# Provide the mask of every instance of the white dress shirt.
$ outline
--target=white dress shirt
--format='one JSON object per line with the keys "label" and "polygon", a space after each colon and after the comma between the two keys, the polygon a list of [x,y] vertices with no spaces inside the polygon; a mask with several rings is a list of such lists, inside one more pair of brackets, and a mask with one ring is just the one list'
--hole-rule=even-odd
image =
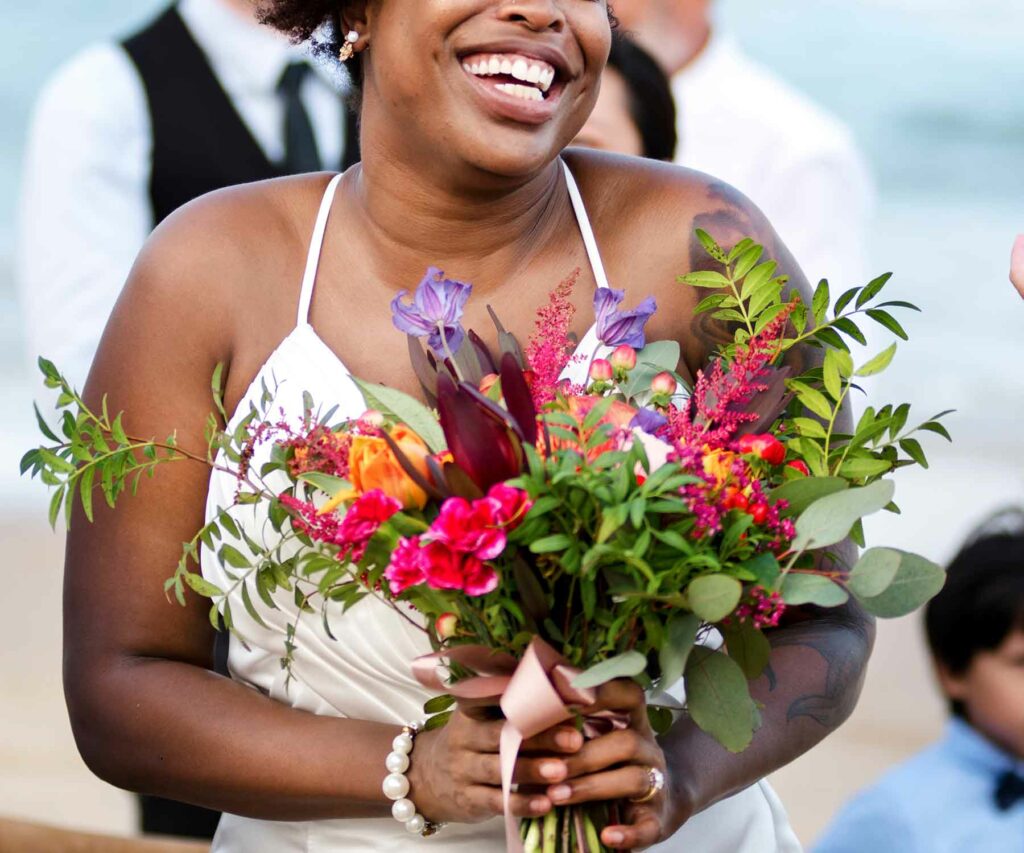
{"label": "white dress shirt", "polygon": [[764,212],[813,284],[825,276],[837,290],[865,283],[865,233],[873,195],[870,176],[847,128],[765,69],[748,59],[730,37],[714,34],[700,55],[673,78],[673,91],[678,105],[679,163],[720,178],[744,193]]}
{"label": "white dress shirt", "polygon": [[[40,353],[54,361],[76,387],[83,386],[103,329],[136,255],[154,226],[149,193],[152,138],[145,88],[136,68],[120,44],[106,43],[89,47],[57,70],[37,102],[29,133],[18,219],[15,274],[24,316],[25,338],[32,363]],[[245,19],[216,0],[181,0],[179,12],[245,124],[272,163],[283,159],[284,104],[275,87],[288,63],[308,58],[308,53],[266,27]],[[344,139],[343,77],[312,60],[316,73],[306,76],[300,93],[310,117],[324,164],[340,163]]]}

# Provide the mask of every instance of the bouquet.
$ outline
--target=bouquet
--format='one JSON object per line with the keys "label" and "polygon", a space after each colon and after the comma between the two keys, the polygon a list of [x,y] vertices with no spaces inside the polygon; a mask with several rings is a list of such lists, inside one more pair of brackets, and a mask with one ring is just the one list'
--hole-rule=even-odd
{"label": "bouquet", "polygon": [[[927,431],[949,438],[939,415],[909,427],[909,404],[867,407],[851,432],[839,416],[858,380],[886,369],[897,345],[857,364],[846,341],[866,342],[857,321],[867,318],[906,339],[890,308],[917,309],[903,301],[877,302],[889,275],[832,298],[823,280],[807,305],[749,238],[726,251],[704,232],[697,233],[717,269],[684,275],[680,284],[709,291],[696,310],[734,325],[734,339],[685,387],[677,342],[645,340],[654,300],[622,311],[623,292],[602,288],[595,294],[595,352],[581,351],[572,335],[574,275],[552,291],[525,348],[494,317],[500,353],[459,323],[472,288],[430,269],[409,303],[404,292],[391,303],[395,326],[408,335],[410,356],[426,401],[357,379],[368,408],[358,419],[338,419],[309,396],[301,424],[273,418],[273,388],[229,434],[216,371],[206,454],[181,449],[173,435],[160,442],[126,435],[120,415],[91,411],[50,362],[40,361],[47,385],[60,390],[60,432],[38,418],[49,444],[26,453],[21,467],[53,488],[51,523],[78,499],[90,520],[95,489],[111,504],[164,462],[191,459],[231,471],[239,482],[234,504],[222,507],[185,547],[166,592],[184,604],[186,587],[212,599],[211,620],[233,629],[232,607],[241,605],[258,624],[262,608],[280,608],[282,591],[293,597],[297,617],[318,612],[325,630],[366,597],[378,598],[425,632],[435,652],[409,664],[435,696],[425,706],[428,727],[444,725],[457,702],[489,700],[505,714],[501,761],[506,803],[521,741],[569,719],[590,737],[622,721],[581,717],[597,686],[616,678],[632,678],[650,692],[649,717],[659,732],[683,712],[730,751],[750,744],[760,717],[747,685],[766,668],[771,650],[765,631],[779,625],[788,607],[840,607],[852,597],[877,617],[896,617],[912,611],[942,588],[943,570],[918,555],[874,546],[850,566],[829,549],[849,537],[864,546],[862,518],[879,510],[897,511],[890,471],[927,461],[917,436]],[[535,851],[601,851],[600,828],[616,818],[617,803],[557,808],[543,818],[507,823],[510,847]],[[815,346],[824,352],[820,365],[796,374],[785,357],[796,346]],[[215,553],[230,587],[217,586],[195,570],[201,548]],[[242,506],[262,515],[271,534],[256,542],[235,521]],[[270,444],[269,460],[253,471],[255,448]],[[287,670],[295,652],[293,629],[281,657]],[[665,693],[680,682],[686,688],[684,705]]]}

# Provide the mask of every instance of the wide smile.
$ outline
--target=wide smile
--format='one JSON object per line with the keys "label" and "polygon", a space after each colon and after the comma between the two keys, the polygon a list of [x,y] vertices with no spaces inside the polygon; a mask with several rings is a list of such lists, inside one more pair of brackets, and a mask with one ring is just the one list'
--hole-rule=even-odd
{"label": "wide smile", "polygon": [[565,74],[554,64],[539,57],[512,51],[479,51],[460,56],[462,70],[485,102],[489,110],[506,119],[528,124],[541,124],[551,119],[564,86]]}

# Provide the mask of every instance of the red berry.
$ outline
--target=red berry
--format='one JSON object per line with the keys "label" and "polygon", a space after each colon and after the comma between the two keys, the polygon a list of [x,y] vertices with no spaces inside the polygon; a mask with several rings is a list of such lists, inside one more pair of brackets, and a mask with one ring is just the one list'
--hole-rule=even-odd
{"label": "red berry", "polygon": [[805,476],[810,476],[810,471],[806,463],[802,460],[792,460],[786,465],[789,467],[799,472]]}
{"label": "red berry", "polygon": [[769,511],[769,507],[764,503],[758,503],[751,506],[747,510],[752,517],[755,524],[762,525],[767,519]]}

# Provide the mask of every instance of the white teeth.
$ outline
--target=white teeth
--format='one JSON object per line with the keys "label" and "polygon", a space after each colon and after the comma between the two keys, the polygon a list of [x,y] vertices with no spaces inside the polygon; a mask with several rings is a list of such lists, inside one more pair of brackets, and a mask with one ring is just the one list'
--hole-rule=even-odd
{"label": "white teeth", "polygon": [[510,86],[516,89],[527,89],[536,94],[515,96],[536,100],[541,99],[535,96],[546,92],[551,88],[557,72],[553,67],[542,61],[530,61],[523,57],[495,54],[470,62],[463,62],[462,67],[467,73],[482,77],[502,75],[533,85],[519,88],[513,84],[505,84],[502,90],[511,93]]}
{"label": "white teeth", "polygon": [[547,92],[550,88],[553,82],[555,71],[552,69],[547,69],[542,72],[539,82],[540,87],[543,92]]}
{"label": "white teeth", "polygon": [[467,62],[462,63],[463,70],[469,73],[474,73],[474,67]]}
{"label": "white teeth", "polygon": [[502,60],[496,56],[492,56],[489,63],[488,70],[490,75],[496,75],[501,73]]}
{"label": "white teeth", "polygon": [[541,92],[537,88],[530,86],[524,86],[517,84],[499,83],[494,87],[498,90],[517,98],[533,101],[539,101],[543,99]]}
{"label": "white teeth", "polygon": [[527,74],[527,82],[534,83],[538,83],[542,74],[542,68],[538,65],[534,64],[529,67]]}
{"label": "white teeth", "polygon": [[513,65],[512,61],[507,58],[503,58],[501,62],[500,73],[506,75],[512,75]]}
{"label": "white teeth", "polygon": [[528,73],[528,64],[524,59],[520,58],[515,60],[513,64],[511,73],[513,77],[519,80],[527,81]]}

